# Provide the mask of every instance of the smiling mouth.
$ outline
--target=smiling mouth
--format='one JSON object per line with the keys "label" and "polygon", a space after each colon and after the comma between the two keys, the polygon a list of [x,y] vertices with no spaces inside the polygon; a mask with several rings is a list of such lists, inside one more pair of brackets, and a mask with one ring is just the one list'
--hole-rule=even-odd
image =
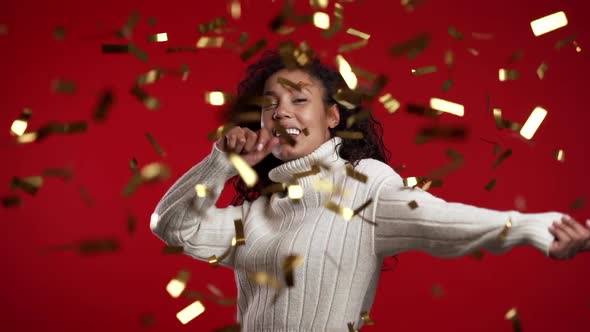
{"label": "smiling mouth", "polygon": [[302,133],[301,132],[299,129],[293,128],[286,128],[285,130],[279,131],[275,129],[273,129],[273,134],[275,137],[279,137],[286,133],[287,134],[290,136],[295,137]]}

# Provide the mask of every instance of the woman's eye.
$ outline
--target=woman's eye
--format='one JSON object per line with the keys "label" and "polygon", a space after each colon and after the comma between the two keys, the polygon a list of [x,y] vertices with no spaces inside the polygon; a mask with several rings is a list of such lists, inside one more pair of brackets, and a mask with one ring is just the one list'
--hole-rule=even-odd
{"label": "woman's eye", "polygon": [[296,103],[302,103],[307,101],[307,99],[303,98],[296,98],[298,99],[294,99],[293,102]]}
{"label": "woman's eye", "polygon": [[276,108],[279,105],[276,103],[269,103],[271,104],[267,104],[262,107],[263,110],[268,110]]}

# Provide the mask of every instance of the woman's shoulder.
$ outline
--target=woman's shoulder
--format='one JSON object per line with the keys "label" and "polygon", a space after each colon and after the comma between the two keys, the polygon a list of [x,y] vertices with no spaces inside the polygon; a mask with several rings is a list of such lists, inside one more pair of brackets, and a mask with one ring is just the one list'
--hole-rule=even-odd
{"label": "woman's shoulder", "polygon": [[384,179],[388,177],[392,177],[399,178],[400,176],[387,164],[381,161],[370,158],[365,159],[361,159],[355,168],[355,170],[364,174],[367,175],[370,181],[379,181]]}

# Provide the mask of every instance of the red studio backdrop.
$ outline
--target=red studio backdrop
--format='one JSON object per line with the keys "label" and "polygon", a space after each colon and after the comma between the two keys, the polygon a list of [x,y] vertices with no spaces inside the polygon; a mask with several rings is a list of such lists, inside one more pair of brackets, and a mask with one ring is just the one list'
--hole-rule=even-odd
{"label": "red studio backdrop", "polygon": [[[2,256],[0,330],[84,331],[209,331],[235,323],[235,306],[220,305],[208,297],[202,301],[207,311],[184,326],[176,318],[176,313],[193,301],[184,297],[172,298],[166,291],[166,284],[182,270],[191,272],[186,291],[210,293],[211,284],[232,299],[236,294],[232,270],[213,267],[184,255],[163,254],[164,245],[149,229],[149,218],[161,196],[180,175],[208,154],[213,144],[206,137],[221,124],[220,107],[206,103],[205,93],[218,90],[233,93],[247,66],[259,56],[243,61],[239,54],[263,38],[272,49],[284,41],[305,42],[326,62],[334,65],[336,54],[342,54],[352,66],[389,78],[379,96],[389,93],[402,104],[398,111],[390,114],[378,99],[367,105],[383,124],[385,142],[392,154],[391,167],[403,166],[402,177],[421,176],[450,163],[445,151],[452,149],[464,155],[464,166],[445,176],[443,185],[429,191],[447,200],[502,210],[514,209],[527,212],[558,211],[568,213],[582,223],[590,216],[587,135],[590,112],[586,111],[590,42],[587,4],[582,1],[523,0],[471,1],[464,0],[428,1],[330,1],[327,8],[313,9],[309,1],[296,1],[295,12],[298,16],[323,10],[333,21],[336,3],[343,7],[343,27],[329,39],[314,24],[286,22],[296,30],[285,36],[269,30],[269,24],[286,4],[280,0],[241,0],[241,16],[233,19],[226,1],[5,1],[0,4],[1,91],[0,136],[1,154],[0,197],[20,196],[20,204],[0,207],[1,251]],[[441,259],[418,252],[403,253],[383,272],[371,316],[376,325],[363,327],[363,331],[512,331],[516,328],[504,315],[515,307],[523,331],[588,331],[590,324],[590,252],[566,261],[554,261],[532,247],[518,247],[503,255]],[[27,131],[34,131],[49,123],[87,122],[86,131],[67,134],[52,133],[39,142],[18,145],[9,128],[26,107],[32,110]],[[134,174],[128,165],[134,157],[140,168],[156,161],[166,164],[172,173],[168,179],[142,185],[128,198],[121,193]],[[500,108],[504,119],[523,124],[537,105],[549,111],[532,140],[527,141],[514,131],[496,128],[492,108]],[[427,105],[432,96],[465,105],[464,117],[444,114],[435,120],[407,113],[407,104]],[[465,140],[437,140],[415,144],[420,129],[435,124],[465,126],[468,130]],[[130,91],[139,76],[157,67],[168,70],[159,81],[140,87],[161,103],[157,110],[150,110]],[[559,11],[567,13],[568,25],[535,38],[529,22]],[[413,58],[391,55],[391,47],[422,34],[431,35],[427,49]],[[72,245],[100,239],[115,239],[119,246],[112,251],[84,255]],[[228,46],[167,53],[170,47],[194,47],[201,36],[223,36]],[[35,195],[10,186],[14,177],[24,178],[43,175],[43,184]],[[349,52],[339,52],[338,47],[361,40],[345,32],[350,27],[371,35],[366,46]],[[103,54],[102,45],[133,43],[148,59],[129,53]],[[103,122],[93,119],[100,97],[109,89],[114,97]],[[219,32],[200,33],[197,26],[223,16],[228,24]],[[75,81],[74,93],[55,91],[55,80]],[[519,79],[499,81],[498,74],[500,68],[519,71]],[[70,169],[71,179],[49,175],[47,169]],[[435,73],[414,76],[412,69],[436,65]],[[149,132],[166,153],[161,157],[145,136]],[[168,42],[149,42],[147,36],[167,32]],[[122,39],[117,33],[135,17],[135,24]],[[493,169],[501,153],[510,148],[513,154]],[[445,63],[445,54],[450,50],[455,58],[450,69]],[[535,73],[542,62],[548,67],[542,80]],[[229,203],[233,192],[224,192],[220,206]],[[566,154],[563,163],[554,158],[559,148]],[[413,11],[403,6],[405,2],[417,3]],[[188,76],[173,74],[188,66]],[[453,84],[444,92],[442,86],[449,78]],[[243,31],[249,38],[240,46]],[[484,189],[495,178],[495,187]]]}

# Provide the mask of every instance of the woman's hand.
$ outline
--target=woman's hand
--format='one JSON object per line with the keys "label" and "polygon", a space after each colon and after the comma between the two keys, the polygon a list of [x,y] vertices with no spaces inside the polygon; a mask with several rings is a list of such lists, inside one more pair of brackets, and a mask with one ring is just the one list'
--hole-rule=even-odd
{"label": "woman's hand", "polygon": [[578,252],[590,250],[590,220],[586,220],[586,227],[582,226],[576,221],[564,215],[561,220],[554,222],[552,226],[549,227],[549,232],[555,236],[556,240],[551,245],[549,252],[549,257],[556,259],[565,259],[572,258]]}
{"label": "woman's hand", "polygon": [[217,142],[217,147],[224,152],[231,152],[239,154],[249,166],[254,166],[265,158],[279,142],[278,138],[272,136],[271,132],[265,128],[255,132],[247,128],[239,127],[233,127],[222,136]]}

